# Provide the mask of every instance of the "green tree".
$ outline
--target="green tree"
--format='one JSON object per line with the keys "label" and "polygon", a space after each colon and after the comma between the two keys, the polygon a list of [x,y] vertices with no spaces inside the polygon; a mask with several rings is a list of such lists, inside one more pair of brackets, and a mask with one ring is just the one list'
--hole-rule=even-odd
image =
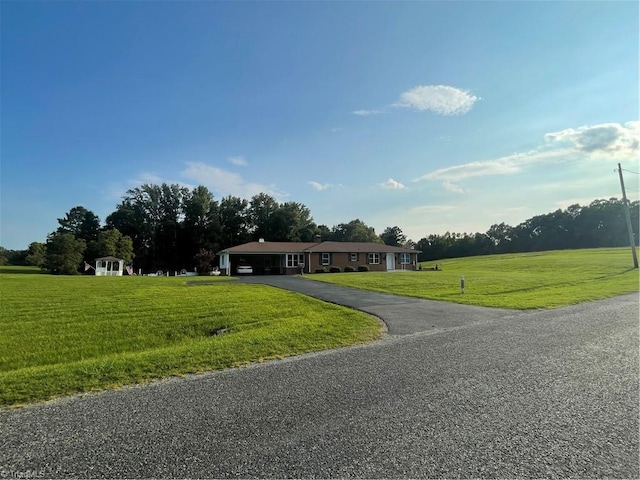
{"label": "green tree", "polygon": [[135,256],[133,246],[133,242],[131,238],[122,234],[118,229],[108,229],[99,233],[97,240],[90,242],[87,247],[87,255],[90,260],[101,257],[108,256],[113,256],[124,260],[127,265],[131,262]]}
{"label": "green tree", "polygon": [[300,203],[294,202],[286,202],[278,206],[271,216],[270,220],[271,230],[270,240],[277,241],[289,241],[293,242],[306,241],[312,241],[317,228],[311,216],[311,212],[307,207]]}
{"label": "green tree", "polygon": [[188,194],[188,189],[176,184],[169,185],[165,183],[161,185],[146,184],[127,191],[122,203],[122,212],[118,217],[110,216],[108,224],[114,226],[120,230],[119,224],[125,227],[121,232],[129,235],[128,229],[131,228],[131,222],[136,222],[136,238],[132,237],[135,246],[143,250],[142,261],[144,268],[177,268],[178,258],[178,234],[180,223],[183,219],[183,197]]}
{"label": "green tree", "polygon": [[332,231],[332,240],[336,241],[351,242],[365,242],[382,243],[381,239],[375,232],[374,227],[369,227],[359,219],[355,219],[345,224],[340,224],[334,227]]}
{"label": "green tree", "polygon": [[89,210],[82,206],[73,207],[63,218],[57,219],[60,226],[57,231],[60,233],[70,233],[76,237],[88,241],[96,239],[97,235],[100,230],[100,222],[99,217]]}
{"label": "green tree", "polygon": [[45,267],[53,274],[71,275],[79,273],[78,270],[84,256],[84,252],[86,248],[86,243],[84,239],[76,238],[73,234],[69,233],[54,232],[48,236],[46,244],[46,258]]}
{"label": "green tree", "polygon": [[248,211],[251,228],[251,233],[254,240],[261,238],[268,240],[272,240],[276,229],[273,223],[273,215],[278,210],[279,206],[278,202],[270,195],[265,193],[259,193],[250,199]]}
{"label": "green tree", "polygon": [[184,252],[184,260],[192,261],[195,254],[203,249],[216,251],[220,247],[221,237],[221,230],[219,208],[218,202],[214,200],[213,194],[204,186],[197,186],[183,198],[184,208],[184,220],[182,223],[182,235],[180,243],[181,251]]}
{"label": "green tree", "polygon": [[37,242],[32,242],[29,246],[27,251],[26,262],[28,265],[43,268],[46,262],[46,244]]}
{"label": "green tree", "polygon": [[221,200],[219,208],[219,215],[221,230],[221,247],[225,248],[241,244],[250,240],[249,225],[248,200],[233,196],[227,196]]}
{"label": "green tree", "polygon": [[397,225],[393,227],[387,227],[380,236],[380,238],[384,244],[392,246],[404,246],[407,242],[407,238],[402,231]]}

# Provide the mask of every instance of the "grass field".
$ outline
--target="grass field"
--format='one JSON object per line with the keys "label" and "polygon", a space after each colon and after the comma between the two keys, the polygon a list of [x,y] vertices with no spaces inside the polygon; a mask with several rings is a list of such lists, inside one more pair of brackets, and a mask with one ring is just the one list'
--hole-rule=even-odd
{"label": "grass field", "polygon": [[2,303],[0,316],[0,405],[11,406],[48,399],[61,395],[103,389],[165,377],[225,368],[263,360],[369,341],[381,335],[381,323],[368,315],[296,294],[264,286],[217,281],[212,277],[200,278],[106,277],[80,276],[71,277],[31,274],[38,271],[0,268],[0,292]]}
{"label": "grass field", "polygon": [[[375,272],[310,275],[306,278],[362,289],[429,299],[484,306],[518,309],[552,308],[639,291],[639,271],[633,267],[630,249],[594,249],[558,251],[522,254],[499,255],[453,259],[424,263],[422,268],[432,268],[437,262],[442,271]],[[463,275],[465,279],[465,295],[461,294],[460,281]]]}

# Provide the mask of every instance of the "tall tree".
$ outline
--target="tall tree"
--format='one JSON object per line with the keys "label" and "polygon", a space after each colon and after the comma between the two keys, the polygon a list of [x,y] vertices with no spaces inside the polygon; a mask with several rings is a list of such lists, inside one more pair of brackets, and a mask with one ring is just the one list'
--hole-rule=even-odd
{"label": "tall tree", "polygon": [[220,245],[221,228],[218,202],[214,200],[213,194],[204,186],[197,186],[183,198],[184,207],[183,236],[183,248],[188,252],[188,256],[191,258],[199,251],[203,249],[208,250],[217,250]]}
{"label": "tall tree", "polygon": [[332,234],[332,240],[336,241],[351,242],[365,242],[382,243],[380,237],[375,232],[374,228],[368,226],[358,218],[347,223],[343,223],[333,227]]}
{"label": "tall tree", "polygon": [[227,196],[222,199],[219,206],[219,214],[221,230],[221,247],[225,248],[241,244],[250,240],[249,225],[248,200],[233,196]]}
{"label": "tall tree", "polygon": [[393,227],[387,227],[380,236],[380,238],[384,244],[392,246],[403,246],[407,243],[407,238],[402,231],[397,225]]}
{"label": "tall tree", "polygon": [[297,202],[285,202],[278,207],[272,215],[269,222],[271,226],[271,235],[269,239],[275,241],[290,241],[294,242],[303,241],[312,241],[317,228],[311,216],[310,210],[302,204]]}
{"label": "tall tree", "polygon": [[60,226],[57,231],[61,233],[70,233],[76,237],[88,241],[96,239],[97,235],[100,230],[100,222],[99,217],[89,210],[82,206],[75,206],[62,218],[58,218],[58,222]]}
{"label": "tall tree", "polygon": [[169,185],[164,183],[160,185],[144,184],[140,187],[128,190],[123,200],[123,205],[132,207],[130,211],[126,212],[128,217],[142,222],[143,228],[143,239],[141,243],[148,247],[143,259],[144,268],[178,268],[178,237],[179,223],[183,220],[182,201],[184,196],[188,193],[188,189],[176,184]]}
{"label": "tall tree", "polygon": [[127,236],[132,239],[133,247],[137,261],[143,269],[150,267],[151,232],[149,226],[146,222],[146,218],[142,207],[134,203],[129,199],[124,199],[116,208],[116,210],[107,217],[105,229],[115,229],[121,232],[122,235]]}
{"label": "tall tree", "polygon": [[268,240],[272,240],[275,232],[275,227],[273,224],[273,215],[278,210],[279,206],[278,202],[270,195],[265,193],[259,193],[251,198],[248,211],[252,229],[251,233],[254,240],[261,238]]}

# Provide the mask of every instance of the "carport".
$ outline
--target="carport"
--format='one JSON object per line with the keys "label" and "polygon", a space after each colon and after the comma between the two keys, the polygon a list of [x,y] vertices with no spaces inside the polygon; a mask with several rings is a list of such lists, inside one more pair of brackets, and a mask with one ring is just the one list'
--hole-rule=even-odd
{"label": "carport", "polygon": [[272,275],[301,273],[308,255],[305,251],[317,244],[312,242],[266,242],[261,240],[257,242],[252,242],[223,250],[217,253],[220,258],[219,268],[224,275],[235,275],[239,266],[251,266],[255,275]]}

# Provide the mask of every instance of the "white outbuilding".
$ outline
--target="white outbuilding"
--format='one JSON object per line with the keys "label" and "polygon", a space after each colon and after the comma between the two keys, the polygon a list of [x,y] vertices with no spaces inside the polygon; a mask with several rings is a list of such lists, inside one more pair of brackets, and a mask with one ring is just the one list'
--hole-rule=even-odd
{"label": "white outbuilding", "polygon": [[122,276],[124,268],[124,260],[112,256],[109,256],[96,259],[95,274],[97,276]]}

